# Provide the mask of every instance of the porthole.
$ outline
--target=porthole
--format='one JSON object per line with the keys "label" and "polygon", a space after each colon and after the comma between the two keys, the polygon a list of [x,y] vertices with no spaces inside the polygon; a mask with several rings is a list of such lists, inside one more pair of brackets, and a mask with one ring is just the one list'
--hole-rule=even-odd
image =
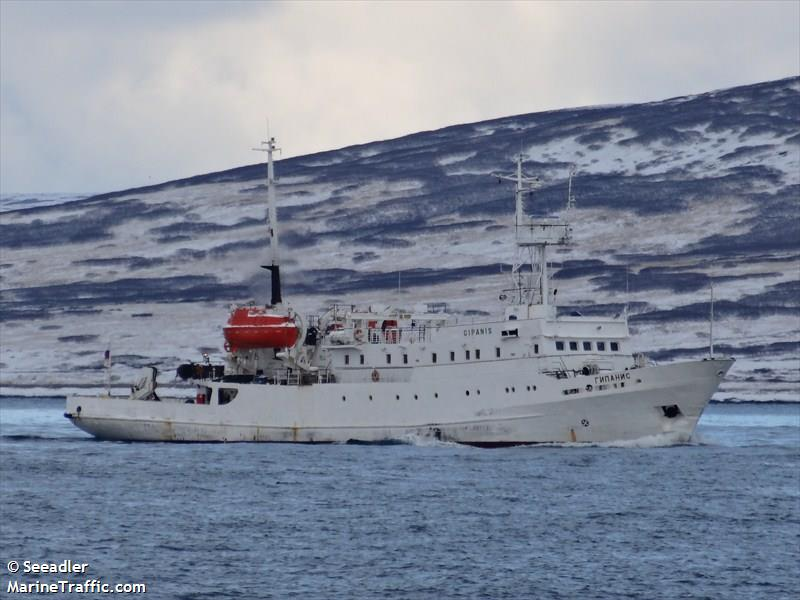
{"label": "porthole", "polygon": [[537,388],[534,384],[533,389],[534,392],[535,390],[536,392]]}
{"label": "porthole", "polygon": [[480,389],[476,390],[476,394],[479,395],[480,395],[480,390],[478,390]]}
{"label": "porthole", "polygon": [[396,400],[400,400],[400,398],[399,394],[397,395],[396,396]]}
{"label": "porthole", "polygon": [[343,402],[346,401],[346,397],[344,396],[342,396],[342,400]]}
{"label": "porthole", "polygon": [[465,394],[467,395],[465,396],[469,396],[470,394],[469,390],[466,390]]}
{"label": "porthole", "polygon": [[439,397],[437,392],[436,394],[435,392],[434,397],[437,398]]}
{"label": "porthole", "polygon": [[526,390],[529,391],[531,391],[531,387],[529,384],[527,387],[526,385]]}
{"label": "porthole", "polygon": [[418,400],[418,396],[416,393],[414,396],[415,401],[416,400]]}
{"label": "porthole", "polygon": [[513,392],[515,392],[515,387],[512,387],[511,390]]}
{"label": "porthole", "polygon": [[509,393],[509,389],[507,386],[505,389],[506,394],[507,393]]}

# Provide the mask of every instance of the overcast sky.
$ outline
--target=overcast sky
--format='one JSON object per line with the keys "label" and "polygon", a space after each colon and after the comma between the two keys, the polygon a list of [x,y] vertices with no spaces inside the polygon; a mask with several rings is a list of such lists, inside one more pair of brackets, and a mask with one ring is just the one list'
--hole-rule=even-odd
{"label": "overcast sky", "polygon": [[655,100],[800,74],[800,2],[491,2],[269,3],[247,2],[21,2],[0,0],[0,192],[101,192],[154,183],[264,160],[250,150],[265,136],[267,118],[287,157],[467,122],[563,107]]}

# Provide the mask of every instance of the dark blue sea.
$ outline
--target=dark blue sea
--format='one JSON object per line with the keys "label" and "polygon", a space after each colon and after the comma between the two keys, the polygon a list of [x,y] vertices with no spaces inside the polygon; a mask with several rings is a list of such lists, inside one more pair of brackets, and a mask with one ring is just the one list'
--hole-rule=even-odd
{"label": "dark blue sea", "polygon": [[[668,447],[523,447],[487,450],[448,444],[363,445],[185,444],[97,442],[75,428],[62,416],[64,400],[0,398],[0,543],[1,597],[9,597],[9,581],[145,583],[149,599],[315,598],[666,599],[691,598],[725,599],[796,598],[800,585],[800,404],[713,404],[704,415],[693,444]],[[90,565],[84,574],[9,574],[8,561],[60,563],[67,559]]]}

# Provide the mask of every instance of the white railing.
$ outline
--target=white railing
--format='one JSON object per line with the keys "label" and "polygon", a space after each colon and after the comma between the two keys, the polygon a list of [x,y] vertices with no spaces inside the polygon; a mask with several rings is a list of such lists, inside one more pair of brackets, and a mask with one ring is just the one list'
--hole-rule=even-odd
{"label": "white railing", "polygon": [[373,344],[391,344],[412,343],[430,341],[430,328],[423,326],[418,327],[375,329],[368,329],[366,341]]}

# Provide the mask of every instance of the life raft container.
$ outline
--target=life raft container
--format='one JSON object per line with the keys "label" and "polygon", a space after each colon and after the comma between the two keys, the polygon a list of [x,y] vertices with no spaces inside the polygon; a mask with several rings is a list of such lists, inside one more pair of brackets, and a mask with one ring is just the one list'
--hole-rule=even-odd
{"label": "life raft container", "polygon": [[298,328],[290,316],[271,313],[265,308],[255,307],[239,307],[233,310],[227,324],[223,329],[227,347],[234,351],[240,349],[275,348],[285,348],[293,346],[297,340],[299,333]]}

